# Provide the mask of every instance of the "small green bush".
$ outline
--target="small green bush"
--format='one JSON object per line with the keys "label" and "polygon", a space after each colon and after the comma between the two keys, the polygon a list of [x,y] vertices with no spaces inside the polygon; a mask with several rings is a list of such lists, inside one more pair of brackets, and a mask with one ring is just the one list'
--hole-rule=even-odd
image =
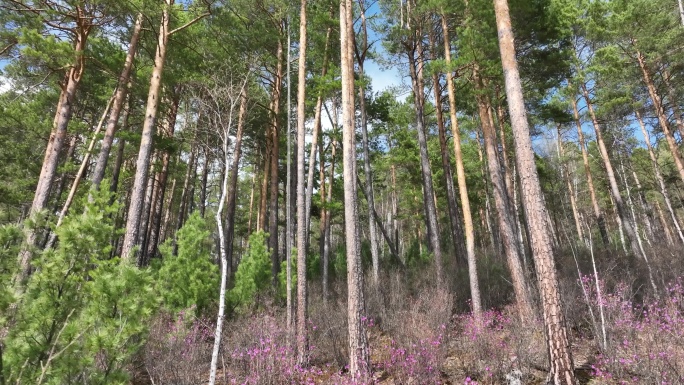
{"label": "small green bush", "polygon": [[266,245],[267,232],[258,231],[249,236],[249,244],[245,254],[239,264],[235,276],[235,284],[233,288],[229,293],[228,298],[230,302],[234,306],[248,305],[252,303],[256,294],[260,291],[268,287],[271,277],[271,269],[270,252]]}
{"label": "small green bush", "polygon": [[3,359],[4,378],[10,383],[23,383],[65,384],[74,383],[103,384],[125,384],[130,379],[125,369],[140,346],[147,332],[147,325],[158,305],[151,273],[115,259],[109,259],[111,248],[110,242],[114,229],[111,219],[119,207],[109,204],[110,194],[103,190],[96,194],[92,203],[85,203],[86,209],[83,214],[68,216],[56,232],[59,240],[58,247],[35,255],[35,272],[30,278],[25,292],[19,301],[11,328],[6,340],[6,350]]}
{"label": "small green bush", "polygon": [[211,252],[210,233],[205,222],[198,213],[194,212],[178,232],[177,237],[178,253],[174,256],[172,240],[167,240],[160,248],[163,259],[158,274],[159,291],[162,295],[164,306],[170,310],[177,311],[194,307],[198,316],[218,299],[220,278],[217,265],[211,261]]}
{"label": "small green bush", "polygon": [[[19,253],[23,238],[21,230],[15,225],[0,226],[0,315],[5,313],[7,309],[14,300],[14,291],[12,287],[12,282],[17,269],[17,256]],[[0,317],[0,328],[4,323],[1,316]]]}

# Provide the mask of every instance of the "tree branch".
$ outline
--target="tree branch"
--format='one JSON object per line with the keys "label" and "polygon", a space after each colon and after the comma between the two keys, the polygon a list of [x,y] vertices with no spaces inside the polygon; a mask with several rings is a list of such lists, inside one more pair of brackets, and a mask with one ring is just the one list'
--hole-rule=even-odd
{"label": "tree branch", "polygon": [[168,37],[175,33],[180,31],[194,24],[205,17],[210,15],[211,13],[212,12],[207,12],[198,16],[192,20],[185,24],[167,33]]}

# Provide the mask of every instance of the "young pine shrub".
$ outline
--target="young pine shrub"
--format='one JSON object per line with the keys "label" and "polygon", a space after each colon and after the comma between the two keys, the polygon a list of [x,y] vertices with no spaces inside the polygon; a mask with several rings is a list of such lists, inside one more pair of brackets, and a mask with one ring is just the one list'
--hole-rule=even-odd
{"label": "young pine shrub", "polygon": [[14,291],[12,285],[13,279],[17,269],[17,256],[19,253],[23,237],[22,233],[18,226],[14,225],[0,226],[0,331],[4,326],[6,321],[4,317],[8,308],[14,301]]}
{"label": "young pine shrub", "polygon": [[211,357],[211,340],[213,336],[213,325],[205,315],[218,298],[219,276],[218,266],[211,261],[211,248],[210,231],[198,212],[193,212],[178,233],[176,237],[177,250],[174,254],[173,240],[168,240],[159,248],[163,257],[157,275],[157,291],[161,293],[164,310],[154,321],[143,352],[146,372],[155,383],[187,385],[198,383],[205,379]]}
{"label": "young pine shrub", "polygon": [[235,284],[228,294],[229,303],[234,307],[251,305],[254,301],[257,294],[268,287],[271,279],[271,268],[270,253],[266,245],[266,240],[267,234],[262,231],[258,231],[250,235],[248,248],[238,266],[235,276]]}
{"label": "young pine shrub", "polygon": [[109,204],[110,194],[103,189],[94,196],[93,202],[87,204],[84,213],[67,217],[64,222],[56,231],[59,241],[57,248],[48,250],[36,256],[34,273],[18,306],[13,324],[6,341],[6,351],[3,358],[4,376],[8,383],[25,384],[59,384],[76,383],[99,384],[126,384],[129,378],[127,368],[145,337],[148,322],[158,305],[150,272],[109,258],[111,247],[109,242],[114,230],[111,220],[118,207]]}
{"label": "young pine shrub", "polygon": [[178,249],[176,254],[173,253],[173,242],[170,238],[159,248],[163,257],[158,273],[158,291],[162,296],[164,307],[169,310],[176,311],[191,309],[199,316],[218,299],[218,290],[220,278],[217,265],[211,261],[211,246],[210,233],[205,222],[200,216],[198,212],[194,212],[178,232],[176,239]]}

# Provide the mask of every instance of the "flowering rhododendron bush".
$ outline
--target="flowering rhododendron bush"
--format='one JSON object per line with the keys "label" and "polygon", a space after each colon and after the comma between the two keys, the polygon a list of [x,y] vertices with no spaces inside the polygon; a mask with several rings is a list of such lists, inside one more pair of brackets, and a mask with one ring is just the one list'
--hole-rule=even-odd
{"label": "flowering rhododendron bush", "polygon": [[517,314],[513,308],[507,308],[503,311],[493,310],[485,311],[479,319],[471,313],[454,316],[451,340],[451,354],[447,361],[457,378],[465,384],[484,384],[507,383],[507,377],[516,376],[519,372],[527,381],[534,377],[532,372],[533,368],[545,365],[545,345],[539,322],[534,319],[523,323],[512,314]]}
{"label": "flowering rhododendron bush", "polygon": [[[397,279],[386,287],[368,290],[367,315],[363,319],[370,345],[371,369],[363,377],[353,378],[348,374],[346,308],[344,298],[329,298],[326,304],[319,295],[312,296],[310,302],[310,367],[298,367],[293,336],[288,334],[285,311],[274,302],[230,315],[224,330],[217,377],[218,384],[330,384],[334,385],[399,384],[539,384],[544,382],[549,368],[542,323],[538,318],[521,321],[514,306],[486,310],[479,318],[471,313],[454,313],[453,296],[445,291],[427,286],[411,291]],[[658,296],[645,295],[638,284],[599,281],[598,286],[592,276],[583,276],[573,282],[565,282],[576,290],[566,294],[572,304],[565,309],[578,313],[568,318],[575,367],[582,384],[684,384],[684,287],[680,278],[669,284]],[[153,323],[144,352],[146,373],[157,384],[197,384],[205,381],[213,339],[213,321],[197,316],[195,310],[191,308],[177,313],[162,312]]]}
{"label": "flowering rhododendron bush", "polygon": [[156,383],[184,385],[198,384],[205,379],[211,354],[211,341],[213,337],[213,322],[204,317],[198,318],[194,316],[194,307],[175,314],[169,313],[161,313],[152,325],[146,345],[143,351],[145,370],[151,379]]}
{"label": "flowering rhododendron bush", "polygon": [[681,278],[666,286],[660,297],[649,298],[641,303],[636,303],[628,286],[623,284],[617,286],[616,290],[604,296],[602,303],[606,315],[607,347],[599,354],[591,367],[597,384],[680,384],[684,383],[684,288]]}

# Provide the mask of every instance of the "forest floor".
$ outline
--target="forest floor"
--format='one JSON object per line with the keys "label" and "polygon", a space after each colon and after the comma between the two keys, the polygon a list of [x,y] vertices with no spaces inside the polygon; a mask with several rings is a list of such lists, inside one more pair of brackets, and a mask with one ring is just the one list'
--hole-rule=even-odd
{"label": "forest floor", "polygon": [[[425,285],[420,289],[408,290],[404,280],[390,279],[382,291],[369,291],[366,299],[367,313],[373,317],[366,320],[371,354],[372,378],[366,381],[355,381],[345,372],[348,358],[347,341],[346,303],[340,294],[326,304],[319,296],[312,296],[309,308],[310,367],[298,368],[283,308],[271,302],[252,307],[230,317],[225,323],[217,384],[242,384],[409,385],[447,384],[458,385],[545,385],[548,372],[548,356],[543,326],[539,320],[520,321],[513,306],[504,306],[499,310],[487,310],[479,317],[452,305],[459,302],[450,292]],[[675,279],[659,299],[646,297],[634,303],[635,292],[627,285],[618,285],[606,291],[600,308],[593,295],[589,301],[583,301],[577,283],[568,283],[565,314],[578,384],[604,385],[623,384],[651,384],[674,385],[684,383],[684,288],[683,279]],[[139,363],[135,385],[187,385],[206,384],[213,341],[213,322],[208,319],[183,319],[160,315],[152,326]],[[603,334],[608,348],[601,350],[595,336]],[[586,279],[581,282],[588,289],[594,286],[592,281]]]}

